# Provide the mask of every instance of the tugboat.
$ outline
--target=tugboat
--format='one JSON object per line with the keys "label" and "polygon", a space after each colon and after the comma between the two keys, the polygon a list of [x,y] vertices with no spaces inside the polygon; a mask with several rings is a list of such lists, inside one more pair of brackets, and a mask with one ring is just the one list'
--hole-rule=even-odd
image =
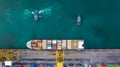
{"label": "tugboat", "polygon": [[78,15],[77,20],[77,25],[80,26],[81,22],[81,17],[82,16]]}
{"label": "tugboat", "polygon": [[38,22],[40,17],[41,17],[40,14],[44,11],[42,10],[38,11],[40,10],[34,10],[35,11],[32,11],[33,16],[34,14],[34,19],[37,23]]}

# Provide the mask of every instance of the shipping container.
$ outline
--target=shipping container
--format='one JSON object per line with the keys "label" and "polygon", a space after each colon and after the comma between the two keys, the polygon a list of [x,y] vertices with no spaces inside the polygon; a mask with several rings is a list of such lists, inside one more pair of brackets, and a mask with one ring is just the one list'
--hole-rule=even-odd
{"label": "shipping container", "polygon": [[51,46],[47,46],[47,49],[52,49]]}
{"label": "shipping container", "polygon": [[43,67],[47,67],[47,64],[44,64]]}
{"label": "shipping container", "polygon": [[52,49],[55,50],[57,49],[57,46],[52,46]]}
{"label": "shipping container", "polygon": [[67,67],[67,64],[64,64],[63,67]]}
{"label": "shipping container", "polygon": [[3,67],[13,67],[11,66],[3,65]]}
{"label": "shipping container", "polygon": [[74,48],[72,49],[78,50],[78,40],[74,40],[74,45],[73,43],[74,47],[73,45]]}
{"label": "shipping container", "polygon": [[42,49],[46,49],[47,45],[46,47],[46,40],[42,40]]}
{"label": "shipping container", "polygon": [[0,67],[2,67],[2,63],[0,63]]}
{"label": "shipping container", "polygon": [[19,67],[22,67],[22,64],[19,64]]}
{"label": "shipping container", "polygon": [[115,67],[120,67],[120,64],[115,64]]}
{"label": "shipping container", "polygon": [[35,64],[35,67],[39,67],[39,64]]}
{"label": "shipping container", "polygon": [[62,44],[61,40],[57,40],[57,49],[60,50],[62,49]]}
{"label": "shipping container", "polygon": [[109,67],[120,67],[120,65],[118,66],[119,65],[116,66],[116,64],[107,64],[108,66]]}
{"label": "shipping container", "polygon": [[36,40],[37,46],[40,50],[42,48],[42,44],[41,46],[42,42],[41,40]]}
{"label": "shipping container", "polygon": [[69,64],[69,67],[74,67],[74,64]]}
{"label": "shipping container", "polygon": [[66,50],[67,49],[66,40],[62,40],[62,49]]}
{"label": "shipping container", "polygon": [[56,64],[53,64],[53,67],[56,67]]}
{"label": "shipping container", "polygon": [[71,40],[67,40],[67,49],[71,49]]}
{"label": "shipping container", "polygon": [[13,67],[22,67],[22,64],[13,64]]}
{"label": "shipping container", "polygon": [[106,64],[101,64],[101,67],[108,67],[108,65]]}
{"label": "shipping container", "polygon": [[84,64],[76,64],[76,67],[86,67],[86,64],[82,65]]}
{"label": "shipping container", "polygon": [[22,67],[30,67],[30,64],[22,64]]}
{"label": "shipping container", "polygon": [[52,42],[51,40],[47,40],[47,44],[46,42],[47,46],[47,49],[52,49],[51,41]]}
{"label": "shipping container", "polygon": [[52,45],[55,45],[53,46],[57,45],[56,40],[52,40]]}
{"label": "shipping container", "polygon": [[[77,67],[83,67],[82,65],[78,65]],[[86,66],[83,66],[86,67]],[[87,66],[88,67],[88,66]]]}
{"label": "shipping container", "polygon": [[5,65],[4,65],[4,67],[10,67]]}
{"label": "shipping container", "polygon": [[51,45],[52,40],[51,42],[51,40],[47,40],[47,45]]}
{"label": "shipping container", "polygon": [[56,40],[52,40],[52,49],[55,50],[57,49],[57,45]]}
{"label": "shipping container", "polygon": [[37,67],[43,67],[43,64],[39,64],[39,66]]}
{"label": "shipping container", "polygon": [[52,64],[47,64],[47,67],[53,67]]}
{"label": "shipping container", "polygon": [[35,67],[35,64],[30,64],[30,67]]}
{"label": "shipping container", "polygon": [[71,40],[71,49],[74,49],[74,40]]}
{"label": "shipping container", "polygon": [[96,67],[101,67],[101,65],[100,64],[96,64]]}
{"label": "shipping container", "polygon": [[2,65],[2,67],[12,67],[14,66]]}
{"label": "shipping container", "polygon": [[78,43],[78,50],[84,49],[84,45],[83,47],[84,43],[84,40],[79,40]]}

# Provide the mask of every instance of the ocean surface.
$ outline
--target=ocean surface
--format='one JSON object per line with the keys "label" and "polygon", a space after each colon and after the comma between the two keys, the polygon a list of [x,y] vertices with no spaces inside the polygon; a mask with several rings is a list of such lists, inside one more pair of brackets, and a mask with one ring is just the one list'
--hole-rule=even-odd
{"label": "ocean surface", "polygon": [[[23,49],[27,48],[26,46],[26,42],[33,39],[84,39],[85,41],[85,45],[84,43],[85,48],[89,49],[94,48],[98,48],[100,49],[105,48],[109,49],[110,48],[120,48],[120,0],[0,0],[0,48],[23,48]],[[42,16],[39,21],[40,22],[35,22],[33,16],[31,12],[34,10],[41,10],[45,11],[40,15]],[[81,15],[82,19],[80,27],[79,28],[76,24],[76,19],[78,15]]]}

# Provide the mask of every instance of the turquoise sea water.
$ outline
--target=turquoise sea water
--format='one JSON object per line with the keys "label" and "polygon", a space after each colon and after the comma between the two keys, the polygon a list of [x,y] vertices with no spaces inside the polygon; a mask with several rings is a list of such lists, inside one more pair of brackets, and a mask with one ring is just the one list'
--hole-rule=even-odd
{"label": "turquoise sea water", "polygon": [[[85,48],[120,48],[120,0],[0,0],[0,48],[26,48],[26,42],[32,39],[84,39],[85,41]],[[42,13],[42,16],[39,22],[37,23],[34,21],[33,16],[31,13],[32,10],[36,10],[36,9],[40,10],[44,10],[44,13]],[[83,16],[82,17],[82,22],[80,27],[76,26],[76,17],[79,15]]]}

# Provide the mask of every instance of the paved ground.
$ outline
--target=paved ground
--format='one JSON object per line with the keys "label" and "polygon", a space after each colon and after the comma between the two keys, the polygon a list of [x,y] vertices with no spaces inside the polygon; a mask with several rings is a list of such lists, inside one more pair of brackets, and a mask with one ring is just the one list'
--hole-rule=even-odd
{"label": "paved ground", "polygon": [[[120,49],[84,49],[86,50],[79,51],[75,51],[73,50],[69,51],[65,51],[65,57],[64,55],[65,59],[65,63],[84,63],[82,64],[86,63],[89,64],[93,64],[108,63],[119,63],[120,61]],[[29,59],[29,62],[34,62],[38,63],[36,62],[40,63],[38,62],[42,63],[46,63],[47,60],[47,63],[55,63],[55,51],[42,51],[26,50],[21,50],[20,55],[21,59],[20,61],[24,62],[28,62]]]}

